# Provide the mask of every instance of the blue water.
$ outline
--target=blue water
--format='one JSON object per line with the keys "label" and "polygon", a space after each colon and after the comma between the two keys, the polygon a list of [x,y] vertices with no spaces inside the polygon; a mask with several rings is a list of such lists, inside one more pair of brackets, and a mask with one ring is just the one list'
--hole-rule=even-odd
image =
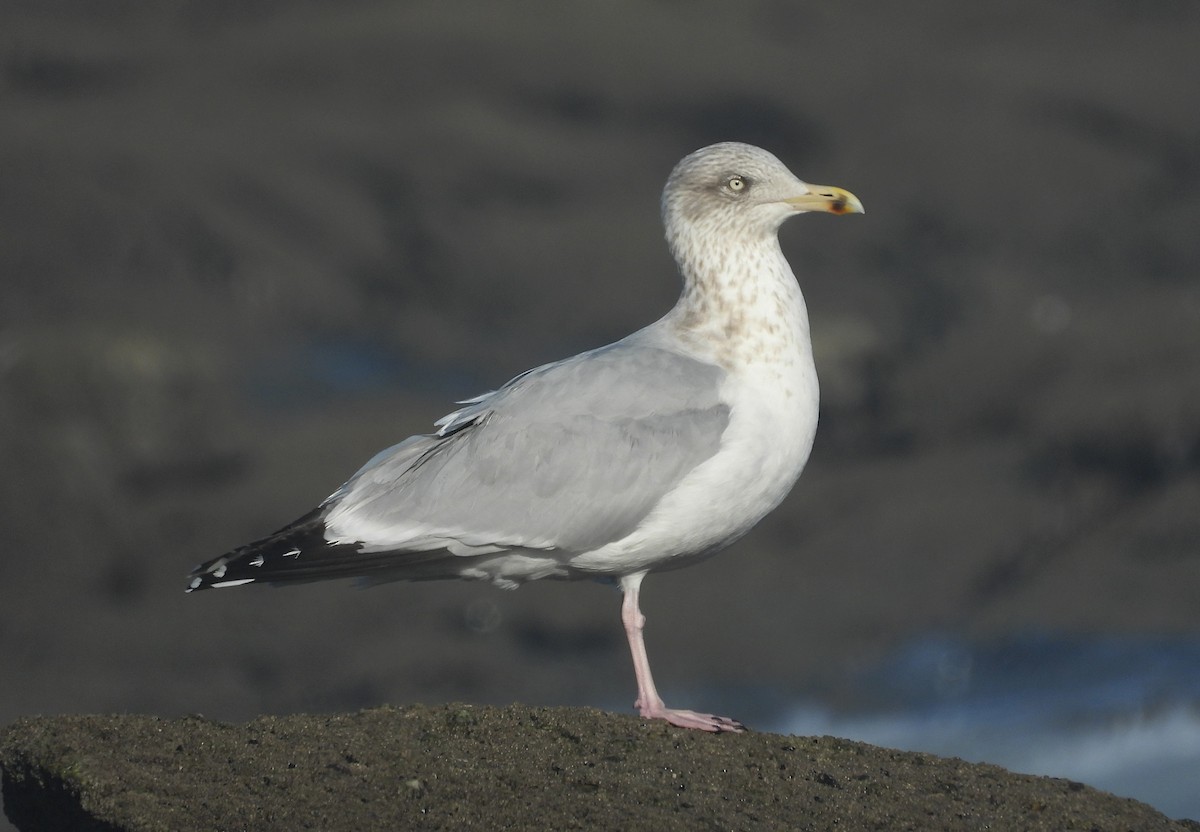
{"label": "blue water", "polygon": [[1200,818],[1200,641],[1180,639],[1022,637],[982,645],[949,638],[929,638],[914,642],[846,683],[855,701],[809,701],[787,708],[768,726],[769,730],[800,735],[833,735],[888,747],[921,751],[997,764],[1014,771],[1067,778],[1146,802],[1173,818]]}

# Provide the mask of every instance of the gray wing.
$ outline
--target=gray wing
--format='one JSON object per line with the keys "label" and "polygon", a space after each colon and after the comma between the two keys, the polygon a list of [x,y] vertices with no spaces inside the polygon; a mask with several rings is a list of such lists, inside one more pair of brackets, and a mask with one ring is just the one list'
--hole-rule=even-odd
{"label": "gray wing", "polygon": [[455,554],[472,555],[518,548],[583,552],[627,535],[686,474],[717,452],[730,412],[718,396],[724,370],[664,349],[628,340],[533,370],[439,421],[439,434],[414,437],[379,454],[325,502],[328,539],[362,544],[362,551],[447,549]]}

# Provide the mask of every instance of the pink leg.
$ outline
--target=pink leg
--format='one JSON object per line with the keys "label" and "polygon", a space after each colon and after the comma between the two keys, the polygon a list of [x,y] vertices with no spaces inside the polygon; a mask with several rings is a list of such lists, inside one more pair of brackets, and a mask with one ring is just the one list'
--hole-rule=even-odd
{"label": "pink leg", "polygon": [[622,620],[628,639],[638,686],[638,696],[635,706],[643,718],[664,719],[673,726],[716,732],[741,732],[746,729],[743,724],[733,719],[685,710],[667,708],[658,694],[652,677],[643,637],[645,618],[640,609],[638,597],[641,582],[646,573],[640,573],[622,578],[621,584],[624,595],[622,607]]}

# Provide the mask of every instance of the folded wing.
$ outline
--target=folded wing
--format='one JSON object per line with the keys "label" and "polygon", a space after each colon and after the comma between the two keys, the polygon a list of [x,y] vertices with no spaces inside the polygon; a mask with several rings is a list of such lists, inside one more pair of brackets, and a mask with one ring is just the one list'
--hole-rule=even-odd
{"label": "folded wing", "polygon": [[311,514],[265,539],[205,564],[193,574],[193,588],[255,580],[286,581],[357,575],[382,580],[459,576],[475,561],[512,555],[562,560],[627,536],[685,475],[717,452],[730,416],[720,397],[723,369],[633,338],[528,372],[441,420],[438,434],[412,437],[378,454]]}

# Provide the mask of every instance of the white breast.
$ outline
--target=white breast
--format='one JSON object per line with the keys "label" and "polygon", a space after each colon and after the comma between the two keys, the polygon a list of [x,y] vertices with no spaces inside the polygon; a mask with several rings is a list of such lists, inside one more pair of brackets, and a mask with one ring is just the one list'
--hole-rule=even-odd
{"label": "white breast", "polygon": [[720,397],[730,405],[730,419],[718,453],[690,473],[656,506],[633,533],[602,548],[572,558],[568,566],[581,571],[612,574],[671,568],[713,553],[739,538],[781,502],[799,477],[811,451],[818,419],[819,392],[809,336],[807,312],[794,276],[781,255],[769,266],[775,277],[748,306],[743,292],[737,339],[725,339],[714,353],[697,356],[722,363],[729,372]]}

